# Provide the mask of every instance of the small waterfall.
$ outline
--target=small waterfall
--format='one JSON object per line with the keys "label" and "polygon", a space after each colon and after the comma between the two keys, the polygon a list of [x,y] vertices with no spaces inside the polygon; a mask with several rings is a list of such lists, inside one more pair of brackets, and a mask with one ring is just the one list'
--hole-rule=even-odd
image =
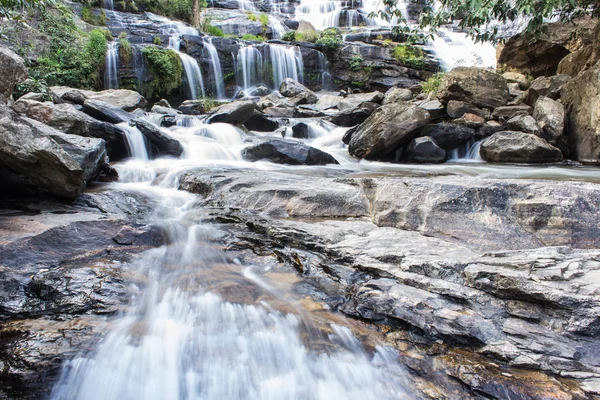
{"label": "small waterfall", "polygon": [[126,123],[121,123],[117,125],[124,130],[125,134],[125,139],[130,155],[134,158],[140,160],[148,160],[149,156],[145,141],[144,135],[135,127],[130,126]]}
{"label": "small waterfall", "polygon": [[342,11],[342,1],[325,1],[305,0],[301,0],[299,5],[296,10],[296,19],[309,21],[317,30],[322,30],[331,27],[340,27],[340,15]]}
{"label": "small waterfall", "polygon": [[239,49],[236,59],[237,68],[236,71],[236,77],[239,85],[242,86],[245,92],[249,90],[252,86],[262,83],[263,73],[263,57],[260,51],[254,46],[250,45]]}
{"label": "small waterfall", "polygon": [[242,10],[251,11],[257,11],[256,5],[255,5],[253,0],[238,0],[238,9]]}
{"label": "small waterfall", "polygon": [[332,79],[331,75],[329,71],[328,62],[324,54],[318,51],[318,62],[320,78],[321,90],[330,90],[332,86]]}
{"label": "small waterfall", "polygon": [[114,9],[114,4],[113,0],[103,0],[103,8],[107,10],[113,11]]}
{"label": "small waterfall", "polygon": [[450,155],[448,161],[453,162],[484,162],[480,155],[480,151],[481,141],[476,141],[472,139],[460,147],[455,149],[451,150]]}
{"label": "small waterfall", "polygon": [[145,63],[145,59],[141,48],[135,44],[133,47],[133,65],[136,82],[136,87],[138,92],[142,92],[143,88],[143,84],[148,75],[147,70]]}
{"label": "small waterfall", "polygon": [[197,36],[199,35],[196,29],[185,25],[169,21],[169,23],[162,26],[163,32],[170,34],[169,43],[168,47],[176,52],[179,56],[183,66],[185,74],[185,80],[187,85],[186,90],[186,94],[189,99],[197,99],[200,92],[202,97],[206,97],[202,73],[197,61],[192,57],[180,51],[181,43],[181,36],[184,34],[193,34]]}
{"label": "small waterfall", "polygon": [[204,48],[208,55],[210,59],[210,69],[215,81],[215,94],[217,99],[225,99],[225,93],[224,84],[220,60],[215,46],[214,46],[210,37],[207,38],[203,38]]}
{"label": "small waterfall", "polygon": [[272,35],[273,39],[282,39],[286,32],[284,27],[280,20],[278,18],[271,16],[269,16],[269,26],[271,27],[272,31]]}
{"label": "small waterfall", "polygon": [[442,68],[447,71],[459,66],[474,66],[486,68],[496,68],[496,51],[494,46],[489,43],[476,43],[463,32],[456,32],[444,28],[438,30],[434,38],[430,43],[431,48],[435,54],[436,58],[440,60]]}
{"label": "small waterfall", "polygon": [[299,82],[303,82],[303,59],[299,47],[270,44],[268,45],[270,52],[270,57],[273,73],[273,83],[276,90],[278,90],[284,79],[291,78]]}
{"label": "small waterfall", "polygon": [[105,70],[104,83],[105,89],[116,89],[119,87],[118,70],[119,53],[118,52],[119,48],[118,41],[113,41],[108,44],[108,49],[105,56]]}

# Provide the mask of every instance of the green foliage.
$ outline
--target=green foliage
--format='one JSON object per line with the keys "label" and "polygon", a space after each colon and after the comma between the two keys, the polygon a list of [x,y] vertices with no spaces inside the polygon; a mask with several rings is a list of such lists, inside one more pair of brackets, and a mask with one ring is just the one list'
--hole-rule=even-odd
{"label": "green foliage", "polygon": [[23,16],[23,10],[44,10],[47,8],[55,8],[59,5],[53,0],[0,0],[0,19],[4,19],[21,20]]}
{"label": "green foliage", "polygon": [[[193,0],[125,0],[125,7],[117,7],[125,11],[129,11],[133,12],[142,11],[148,11],[160,15],[175,19],[178,19],[189,23],[193,22]],[[206,7],[206,1],[200,1],[200,7]]]}
{"label": "green foliage", "polygon": [[14,98],[17,99],[22,96],[28,93],[41,93],[46,101],[51,100],[51,97],[48,90],[48,84],[42,79],[32,79],[30,78],[17,85],[14,92]]}
{"label": "green foliage", "polygon": [[226,84],[234,83],[235,81],[236,75],[235,71],[233,71],[223,75],[223,79]]}
{"label": "green foliage", "polygon": [[267,14],[263,13],[258,17],[258,19],[262,26],[265,31],[268,26],[269,22],[269,18]]}
{"label": "green foliage", "polygon": [[283,35],[282,40],[290,42],[295,42],[296,40],[296,31],[295,31],[292,30],[287,32]]}
{"label": "green foliage", "polygon": [[146,60],[152,79],[147,90],[147,96],[150,97],[161,95],[167,95],[180,87],[182,83],[183,66],[177,53],[172,50],[154,46],[148,46],[143,49],[143,54]]}
{"label": "green foliage", "polygon": [[266,40],[265,37],[261,36],[258,36],[250,34],[244,34],[241,39],[247,41],[257,41],[261,42]]}
{"label": "green foliage", "polygon": [[324,48],[326,51],[333,52],[337,50],[343,42],[341,34],[338,28],[329,28],[324,30],[321,36],[321,38],[316,41],[316,44]]}
{"label": "green foliage", "polygon": [[364,60],[362,56],[357,54],[351,57],[348,61],[348,68],[353,71],[359,71]]}
{"label": "green foliage", "polygon": [[429,94],[435,93],[438,92],[441,85],[442,80],[445,74],[443,73],[436,73],[428,79],[425,82],[421,83],[422,92]]}
{"label": "green foliage", "polygon": [[209,34],[209,35],[221,37],[225,36],[225,35],[222,29],[219,28],[209,24],[205,26],[205,32]]}
{"label": "green foliage", "polygon": [[366,84],[363,82],[356,81],[352,81],[351,84],[352,86],[363,89],[364,88],[366,87]]}
{"label": "green foliage", "polygon": [[99,12],[97,16],[93,11],[91,5],[87,4],[82,8],[81,15],[81,19],[89,24],[97,26],[106,26],[107,17],[105,12],[102,8]]}
{"label": "green foliage", "polygon": [[393,56],[399,64],[409,68],[416,69],[423,69],[425,65],[424,59],[425,60],[423,51],[420,48],[407,44],[396,46],[393,51]]}
{"label": "green foliage", "polygon": [[249,20],[253,22],[255,22],[257,21],[257,17],[256,16],[253,12],[249,11],[245,14],[247,14],[248,21]]}
{"label": "green foliage", "polygon": [[129,41],[126,36],[125,31],[119,35],[118,44],[119,42],[119,56],[121,60],[122,60],[124,64],[129,64],[133,57],[133,50],[131,45]]}
{"label": "green foliage", "polygon": [[153,44],[158,46],[162,45],[162,40],[160,36],[155,36],[153,39]]}

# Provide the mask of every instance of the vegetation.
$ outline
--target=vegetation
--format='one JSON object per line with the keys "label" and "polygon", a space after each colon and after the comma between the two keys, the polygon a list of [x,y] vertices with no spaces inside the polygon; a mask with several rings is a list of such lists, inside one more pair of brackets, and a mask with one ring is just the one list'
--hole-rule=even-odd
{"label": "vegetation", "polygon": [[160,36],[155,36],[153,39],[153,44],[158,46],[162,45],[162,40]]}
{"label": "vegetation", "polygon": [[262,26],[264,31],[268,28],[269,20],[269,18],[267,14],[263,13],[261,13],[258,19]]}
{"label": "vegetation", "polygon": [[337,50],[343,42],[341,34],[338,28],[329,28],[324,30],[321,36],[321,38],[316,41],[316,44],[320,46],[329,52],[333,52]]}
{"label": "vegetation", "polygon": [[416,69],[423,69],[425,65],[424,60],[424,55],[423,51],[419,48],[408,44],[403,44],[395,47],[393,51],[393,56],[399,64],[409,68]]}
{"label": "vegetation", "polygon": [[152,97],[156,95],[167,95],[180,87],[182,83],[183,66],[177,53],[172,50],[154,46],[148,46],[143,49],[143,54],[147,63],[149,71],[153,79],[150,82],[146,92],[147,96]]}
{"label": "vegetation", "polygon": [[133,50],[125,32],[122,32],[119,36],[118,42],[119,44],[119,57],[125,64],[129,64],[133,57]]}
{"label": "vegetation", "polygon": [[23,16],[23,10],[44,10],[47,8],[55,8],[59,5],[53,0],[0,0],[0,19],[5,19],[20,20]]}
{"label": "vegetation", "polygon": [[208,24],[207,26],[206,24],[204,31],[210,35],[214,36],[223,37],[225,36],[223,30],[215,26]]}
{"label": "vegetation", "polygon": [[244,34],[241,39],[247,41],[261,41],[261,42],[266,40],[266,38],[262,36],[258,36],[250,34]]}
{"label": "vegetation", "polygon": [[18,98],[28,93],[38,93],[42,94],[45,101],[52,100],[48,90],[48,84],[43,80],[39,80],[30,78],[17,85],[14,92],[14,97]]}
{"label": "vegetation", "polygon": [[362,56],[357,54],[351,57],[348,61],[348,66],[350,70],[355,71],[359,71],[364,60]]}
{"label": "vegetation", "polygon": [[426,81],[422,83],[421,84],[422,92],[428,94],[430,94],[438,92],[441,85],[442,80],[445,74],[443,73],[437,73],[432,76]]}
{"label": "vegetation", "polygon": [[292,30],[287,32],[283,35],[282,40],[290,42],[295,42],[296,40],[296,31]]}
{"label": "vegetation", "polygon": [[399,0],[383,0],[384,10],[373,14],[388,20],[392,17],[398,18],[401,22],[396,28],[396,32],[408,33],[413,41],[419,39],[419,32],[425,32],[426,36],[432,36],[439,27],[453,20],[460,20],[459,26],[478,41],[503,41],[497,21],[503,24],[516,21],[529,21],[526,28],[526,32],[535,36],[545,32],[544,20],[557,17],[563,22],[569,22],[583,16],[600,17],[600,3],[596,0],[547,0],[543,1],[535,0],[520,0],[516,2],[509,0],[474,0],[470,1],[448,0],[440,0],[435,7],[425,6],[419,17],[418,26],[414,27],[410,26],[402,16]]}
{"label": "vegetation", "polygon": [[255,22],[257,21],[257,17],[256,16],[253,12],[249,11],[246,12],[248,20],[253,21],[251,22]]}

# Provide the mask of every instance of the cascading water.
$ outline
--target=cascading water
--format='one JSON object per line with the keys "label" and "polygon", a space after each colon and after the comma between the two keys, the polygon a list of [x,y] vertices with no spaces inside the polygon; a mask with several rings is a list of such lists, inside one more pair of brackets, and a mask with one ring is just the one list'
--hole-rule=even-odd
{"label": "cascading water", "polygon": [[481,141],[476,141],[472,139],[460,147],[452,150],[448,161],[453,162],[483,162],[480,153],[480,149]]}
{"label": "cascading water", "polygon": [[284,79],[291,78],[299,82],[303,82],[303,71],[304,69],[302,55],[299,47],[270,44],[269,46],[270,58],[273,74],[273,81],[274,87],[278,90]]}
{"label": "cascading water", "polygon": [[252,87],[258,84],[262,83],[264,70],[263,69],[263,57],[260,51],[252,45],[248,45],[239,49],[236,59],[236,79],[238,83],[243,89],[245,93]]}
{"label": "cascading water", "polygon": [[487,68],[495,68],[496,64],[496,51],[494,46],[489,43],[476,43],[465,33],[443,28],[439,30],[431,42],[431,47],[435,55],[440,61],[442,68],[446,71],[459,66],[475,66]]}
{"label": "cascading water", "polygon": [[119,50],[119,46],[117,41],[113,41],[108,44],[108,48],[105,57],[105,71],[104,84],[106,89],[116,89],[119,87],[118,70]]}
{"label": "cascading water", "polygon": [[103,8],[107,10],[113,11],[114,9],[114,5],[113,0],[103,0]]}
{"label": "cascading water", "polygon": [[326,91],[331,89],[332,82],[332,78],[329,69],[328,62],[324,54],[320,52],[317,53],[320,78],[321,89]]}
{"label": "cascading water", "polygon": [[[245,265],[231,260],[212,243],[221,237],[219,229],[204,222],[204,211],[196,206],[198,198],[190,193],[178,191],[178,175],[187,167],[227,157],[217,152],[196,153],[192,150],[197,140],[211,140],[231,146],[239,145],[244,135],[237,128],[213,125],[173,129],[172,134],[181,141],[186,151],[184,160],[133,160],[117,166],[122,182],[114,185],[120,190],[135,192],[146,197],[157,205],[156,225],[160,225],[169,244],[145,252],[135,263],[135,274],[143,284],[128,311],[107,325],[107,333],[93,352],[81,355],[66,363],[51,396],[52,400],[131,400],[135,399],[236,400],[404,399],[412,397],[403,378],[405,373],[392,349],[376,346],[372,353],[366,351],[348,328],[339,324],[326,323],[319,329],[307,315],[293,293],[274,289],[266,273],[272,268],[260,265]],[[245,292],[260,293],[260,302],[254,302]]]}
{"label": "cascading water", "polygon": [[131,126],[126,123],[121,123],[117,125],[122,128],[125,133],[125,141],[130,154],[134,158],[140,160],[148,160],[149,156],[146,144],[144,135],[136,128]]}
{"label": "cascading water", "polygon": [[204,48],[208,55],[210,60],[210,67],[215,83],[215,94],[217,99],[225,99],[225,93],[223,77],[219,56],[216,48],[212,42],[212,40],[209,36],[208,38],[203,38]]}
{"label": "cascading water", "polygon": [[272,35],[273,39],[281,39],[285,35],[286,31],[283,25],[279,19],[275,17],[271,16],[269,16],[269,26],[271,27],[272,31]]}

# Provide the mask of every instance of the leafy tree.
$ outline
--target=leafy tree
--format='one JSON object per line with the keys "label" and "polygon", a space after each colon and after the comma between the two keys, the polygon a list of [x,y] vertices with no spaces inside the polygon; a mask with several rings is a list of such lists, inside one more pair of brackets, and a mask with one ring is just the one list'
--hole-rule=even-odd
{"label": "leafy tree", "polygon": [[[431,35],[441,26],[454,20],[460,20],[459,26],[477,41],[490,41],[494,42],[503,40],[501,29],[502,24],[521,21],[526,23],[525,31],[530,34],[536,36],[545,32],[546,28],[544,21],[548,19],[558,19],[563,22],[567,23],[584,16],[600,17],[600,0],[520,0],[516,1],[508,0],[439,0],[435,6],[425,5],[419,17],[418,27],[411,26],[406,22],[398,5],[398,0],[383,0],[384,9],[371,15],[390,20],[395,16],[400,22],[396,29],[400,33],[408,33],[413,41],[420,35],[425,36]],[[417,0],[411,0],[417,3],[423,4]]]}
{"label": "leafy tree", "polygon": [[27,9],[43,9],[47,7],[57,7],[55,0],[0,0],[0,19],[13,19],[17,20],[21,19],[21,11]]}

